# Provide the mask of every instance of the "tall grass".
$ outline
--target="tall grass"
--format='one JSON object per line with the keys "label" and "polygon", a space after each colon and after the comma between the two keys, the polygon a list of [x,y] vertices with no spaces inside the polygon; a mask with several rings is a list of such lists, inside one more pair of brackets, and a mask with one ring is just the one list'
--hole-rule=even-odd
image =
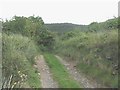
{"label": "tall grass", "polygon": [[[3,71],[3,78],[4,76],[3,83],[6,79],[7,81],[12,75],[12,79],[10,85],[11,85],[10,87],[14,85],[14,88],[24,87],[24,84],[22,83],[26,82],[28,85],[28,87],[40,87],[40,82],[39,77],[37,73],[35,73],[35,70],[32,65],[36,62],[34,62],[34,57],[38,54],[37,47],[32,40],[31,40],[27,37],[23,37],[22,35],[16,34],[12,34],[8,35],[3,33],[3,39],[2,43],[3,45],[2,50],[3,48],[2,52],[3,50],[3,56],[2,60],[3,64],[2,63],[3,67],[2,69]],[[24,77],[25,76],[27,77]]]}

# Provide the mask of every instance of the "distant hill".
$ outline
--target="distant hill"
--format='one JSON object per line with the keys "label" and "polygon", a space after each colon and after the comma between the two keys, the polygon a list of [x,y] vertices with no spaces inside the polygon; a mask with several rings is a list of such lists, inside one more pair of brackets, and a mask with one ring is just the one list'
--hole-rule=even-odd
{"label": "distant hill", "polygon": [[46,26],[48,30],[58,32],[62,33],[60,32],[66,32],[75,30],[80,29],[81,30],[85,30],[87,27],[87,25],[81,25],[69,23],[56,23],[52,24],[45,24],[45,26]]}
{"label": "distant hill", "polygon": [[102,31],[106,30],[117,29],[118,23],[117,25],[118,21],[118,18],[114,18],[112,19],[107,20],[104,22],[99,22],[101,23],[95,22],[90,23],[92,24],[86,25],[81,25],[69,23],[59,23],[45,24],[45,26],[48,30],[56,32],[63,33],[65,32],[77,30],[82,31]]}

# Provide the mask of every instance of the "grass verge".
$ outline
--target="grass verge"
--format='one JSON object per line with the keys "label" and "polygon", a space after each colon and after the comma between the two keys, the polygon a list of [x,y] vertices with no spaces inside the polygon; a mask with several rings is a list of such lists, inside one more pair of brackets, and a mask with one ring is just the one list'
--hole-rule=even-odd
{"label": "grass verge", "polygon": [[38,73],[37,74],[35,68],[32,67],[28,61],[27,65],[28,71],[28,75],[29,73],[27,81],[31,88],[41,88],[41,84],[40,79]]}
{"label": "grass verge", "polygon": [[118,86],[118,76],[114,76],[107,71],[108,70],[103,70],[99,68],[86,65],[86,64],[81,63],[81,65],[80,63],[78,67],[80,70],[81,71],[86,75],[93,78],[94,79],[98,82],[99,82],[103,85],[107,86],[108,87],[117,88]]}
{"label": "grass verge", "polygon": [[[41,87],[39,77],[35,70],[35,68],[33,68],[33,64],[35,63],[34,61],[34,57],[38,54],[37,47],[34,42],[34,41],[31,40],[27,37],[21,36],[23,35],[16,34],[12,34],[8,35],[3,33],[2,42],[2,47],[3,45],[2,49],[3,53],[2,62],[2,67],[3,65],[2,70],[3,78],[6,78],[3,81],[7,80],[11,75],[13,76],[11,86],[16,85],[12,88],[22,88],[20,87],[24,88],[28,87],[33,88],[39,88]],[[28,86],[24,86],[23,83],[26,83],[27,85]]]}

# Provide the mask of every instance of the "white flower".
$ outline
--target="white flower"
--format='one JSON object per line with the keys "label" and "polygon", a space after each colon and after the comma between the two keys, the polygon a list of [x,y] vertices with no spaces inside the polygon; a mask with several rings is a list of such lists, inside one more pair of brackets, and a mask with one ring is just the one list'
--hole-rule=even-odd
{"label": "white flower", "polygon": [[20,73],[20,71],[17,72]]}

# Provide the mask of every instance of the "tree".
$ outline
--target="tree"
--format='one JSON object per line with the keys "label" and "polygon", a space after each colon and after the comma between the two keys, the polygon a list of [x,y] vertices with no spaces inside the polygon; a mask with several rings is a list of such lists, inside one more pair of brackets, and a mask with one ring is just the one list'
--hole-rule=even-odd
{"label": "tree", "polygon": [[15,16],[10,20],[5,20],[7,21],[3,23],[3,32],[9,32],[16,33],[20,33],[24,34],[24,31],[26,23],[26,18],[24,17]]}
{"label": "tree", "polygon": [[100,28],[98,23],[96,22],[92,22],[88,27],[90,31],[95,32],[93,31],[98,31]]}
{"label": "tree", "polygon": [[43,46],[50,49],[51,47],[52,49],[52,46],[55,40],[54,39],[54,34],[52,32],[48,31],[44,25],[44,23],[41,17],[37,16],[38,17],[33,16],[27,17],[23,17],[15,16],[10,20],[6,20],[6,23],[5,21],[3,27],[4,27],[3,31],[6,33],[12,33],[10,32],[14,33],[18,33],[28,37],[36,41],[38,45]]}

